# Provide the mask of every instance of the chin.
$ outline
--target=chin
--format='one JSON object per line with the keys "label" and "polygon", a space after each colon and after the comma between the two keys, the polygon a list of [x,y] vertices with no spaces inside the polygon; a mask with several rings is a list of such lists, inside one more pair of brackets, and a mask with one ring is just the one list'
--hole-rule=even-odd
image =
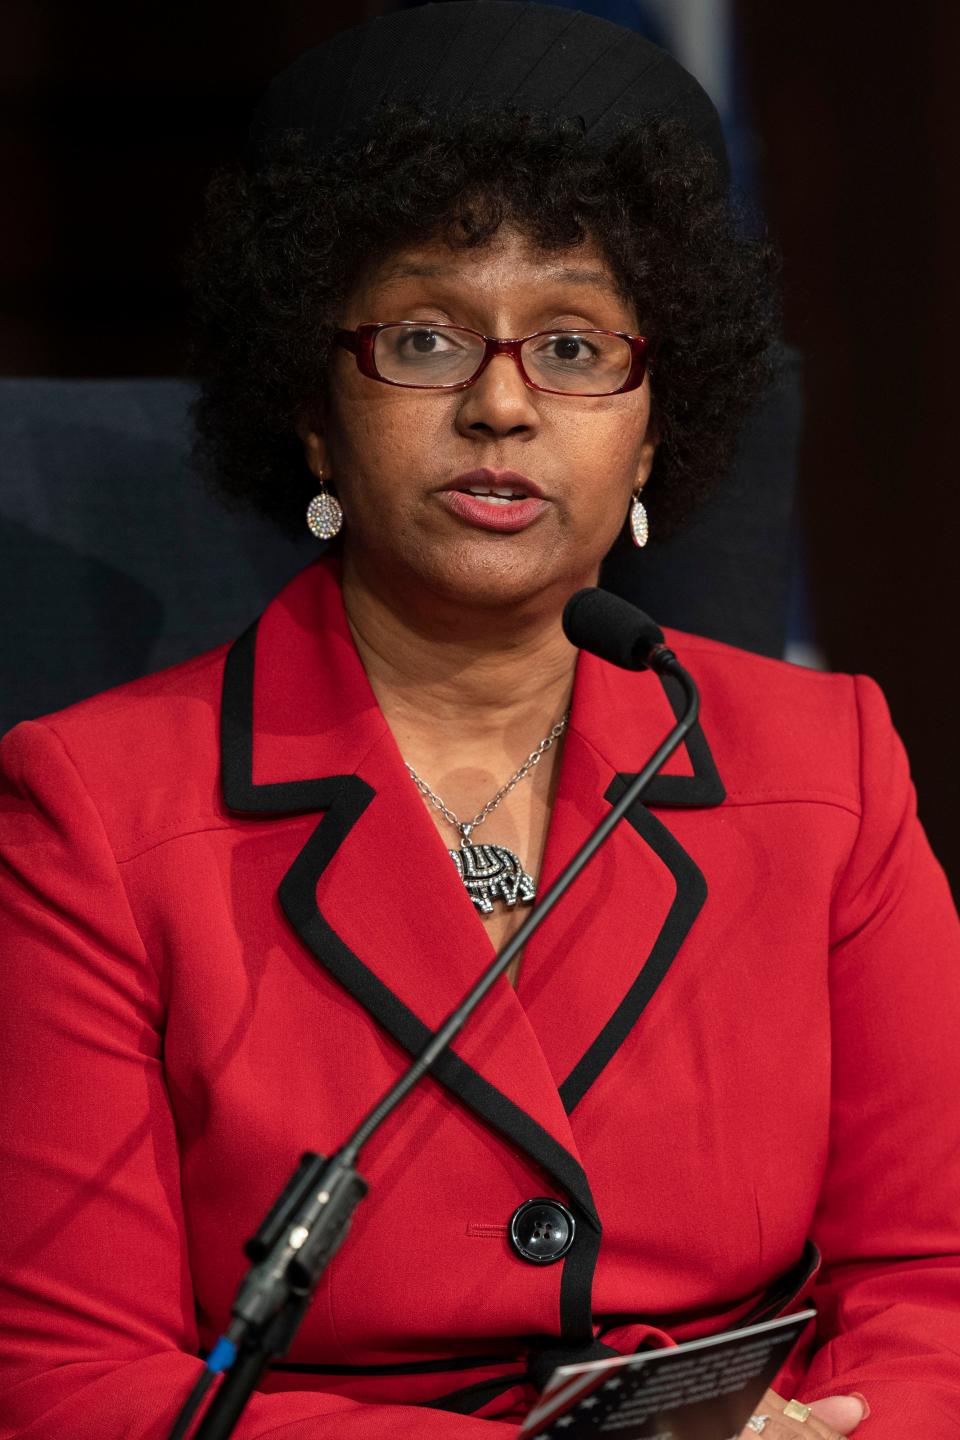
{"label": "chin", "polygon": [[508,608],[517,611],[555,595],[558,615],[567,596],[580,585],[595,583],[600,561],[585,569],[582,558],[563,554],[561,548],[533,544],[534,536],[526,532],[517,536],[484,537],[479,543],[472,538],[462,543],[419,551],[411,567],[412,575],[432,596],[467,610],[486,610]]}
{"label": "chin", "polygon": [[559,615],[566,599],[576,589],[596,583],[601,561],[612,540],[607,534],[588,537],[569,535],[554,525],[536,525],[516,534],[494,534],[412,522],[407,519],[360,536],[357,526],[344,533],[357,579],[402,615],[409,610],[437,618],[439,609],[454,610],[457,615],[511,609],[518,618],[526,608],[554,607]]}

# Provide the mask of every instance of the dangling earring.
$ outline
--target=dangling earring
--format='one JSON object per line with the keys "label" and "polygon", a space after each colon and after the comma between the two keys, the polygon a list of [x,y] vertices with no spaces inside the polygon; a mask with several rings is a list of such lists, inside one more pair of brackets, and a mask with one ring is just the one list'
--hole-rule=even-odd
{"label": "dangling earring", "polygon": [[647,544],[649,537],[649,526],[647,513],[641,499],[641,493],[639,489],[633,497],[629,516],[632,539],[635,546],[642,548]]}
{"label": "dangling earring", "polygon": [[312,498],[307,508],[306,517],[308,528],[318,540],[331,540],[341,531],[343,523],[343,513],[339,501],[326,490],[322,470],[320,476],[321,491]]}

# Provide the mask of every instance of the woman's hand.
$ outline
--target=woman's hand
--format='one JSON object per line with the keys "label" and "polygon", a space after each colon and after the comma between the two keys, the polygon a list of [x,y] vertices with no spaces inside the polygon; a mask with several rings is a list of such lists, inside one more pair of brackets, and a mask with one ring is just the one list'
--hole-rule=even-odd
{"label": "woman's hand", "polygon": [[868,1412],[862,1400],[856,1396],[831,1396],[812,1403],[810,1416],[804,1421],[784,1416],[783,1411],[787,1401],[771,1390],[767,1390],[754,1415],[769,1417],[761,1432],[748,1426],[741,1432],[740,1440],[754,1440],[755,1434],[762,1433],[765,1440],[824,1440],[838,1440],[853,1433]]}

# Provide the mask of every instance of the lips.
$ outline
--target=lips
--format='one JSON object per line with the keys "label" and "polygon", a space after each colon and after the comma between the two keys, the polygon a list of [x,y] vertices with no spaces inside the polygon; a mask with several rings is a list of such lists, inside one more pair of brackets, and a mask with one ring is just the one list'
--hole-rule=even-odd
{"label": "lips", "polygon": [[440,492],[438,498],[448,512],[474,527],[506,533],[514,533],[528,527],[546,510],[548,503],[536,483],[518,472],[506,470],[500,471],[485,468],[472,471],[459,476]]}
{"label": "lips", "polygon": [[486,496],[494,496],[505,500],[531,498],[543,499],[543,493],[535,483],[521,473],[510,470],[497,470],[486,467],[468,472],[455,478],[446,489]]}

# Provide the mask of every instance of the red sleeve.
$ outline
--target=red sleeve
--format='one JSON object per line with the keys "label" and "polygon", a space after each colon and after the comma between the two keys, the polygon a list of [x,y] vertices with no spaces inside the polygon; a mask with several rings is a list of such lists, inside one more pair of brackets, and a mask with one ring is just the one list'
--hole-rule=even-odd
{"label": "red sleeve", "polygon": [[[193,1298],[181,1204],[177,1140],[163,1077],[161,985],[141,942],[100,818],[55,732],[42,723],[27,723],[10,732],[0,747],[0,1123],[3,1253],[0,1272],[0,1327],[5,1337],[0,1365],[0,1440],[98,1440],[119,1436],[163,1440],[201,1368],[196,1352]],[[297,1440],[333,1433],[324,1417],[334,1418],[337,1440],[398,1440],[515,1435],[515,1427],[418,1407],[370,1406],[316,1392],[292,1391],[255,1396],[235,1433],[240,1440],[277,1434]]]}
{"label": "red sleeve", "polygon": [[[861,825],[834,898],[831,961],[833,1068],[830,1155],[813,1231],[825,1261],[814,1297],[824,1338],[799,1393],[803,1400],[859,1391],[869,1403],[871,1415],[855,1432],[865,1440],[955,1440],[960,1431],[960,934],[947,884],[917,821],[907,762],[879,689],[869,678],[855,678],[861,742]],[[803,1015],[799,1015],[795,1037],[802,1053]]]}

